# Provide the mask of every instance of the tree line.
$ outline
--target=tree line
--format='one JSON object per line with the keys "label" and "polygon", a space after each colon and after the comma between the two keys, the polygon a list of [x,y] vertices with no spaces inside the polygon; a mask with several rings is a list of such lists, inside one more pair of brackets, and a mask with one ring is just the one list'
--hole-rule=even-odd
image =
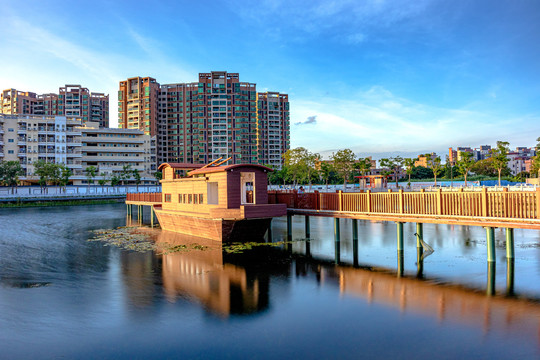
{"label": "tree line", "polygon": [[[298,147],[287,151],[283,156],[284,164],[282,168],[269,174],[269,180],[270,184],[282,185],[291,184],[295,186],[299,184],[306,184],[310,186],[314,184],[347,184],[347,182],[354,182],[354,176],[363,175],[370,172],[372,165],[370,158],[356,157],[351,149],[339,150],[331,154],[330,162],[321,161],[321,154],[313,153],[303,147]],[[488,158],[476,161],[470,152],[460,152],[459,160],[453,165],[447,161],[443,165],[440,157],[433,157],[429,154],[425,154],[427,166],[415,166],[417,158],[403,158],[399,156],[380,159],[381,175],[393,175],[397,185],[402,169],[405,174],[410,187],[411,180],[434,179],[436,186],[438,178],[450,179],[456,177],[462,177],[466,186],[470,173],[485,177],[497,177],[500,185],[501,178],[510,176],[511,174],[508,164],[509,143],[504,141],[497,141],[497,146],[491,150]],[[540,154],[532,158],[531,174],[540,174]],[[530,173],[522,172],[511,180],[523,181]],[[540,153],[540,139],[538,137],[536,149]]]}

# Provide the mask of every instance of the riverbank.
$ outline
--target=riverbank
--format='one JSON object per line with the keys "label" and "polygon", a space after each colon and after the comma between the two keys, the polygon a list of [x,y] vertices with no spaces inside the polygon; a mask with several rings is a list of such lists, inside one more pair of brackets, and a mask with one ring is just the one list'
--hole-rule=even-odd
{"label": "riverbank", "polygon": [[14,198],[7,201],[4,199],[0,199],[0,201],[5,201],[5,202],[0,203],[0,208],[15,208],[38,207],[72,206],[85,205],[98,205],[119,203],[123,203],[125,200],[125,196],[117,198],[98,199],[94,198],[76,199],[67,200],[63,198],[58,199],[54,199],[50,198],[46,200],[40,199],[39,200],[23,199],[18,198],[15,202]]}

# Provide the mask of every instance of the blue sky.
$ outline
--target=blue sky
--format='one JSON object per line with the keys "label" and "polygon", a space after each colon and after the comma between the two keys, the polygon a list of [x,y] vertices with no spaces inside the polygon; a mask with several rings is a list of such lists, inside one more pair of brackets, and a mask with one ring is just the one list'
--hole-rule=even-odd
{"label": "blue sky", "polygon": [[2,56],[0,87],[39,92],[55,92],[65,84],[80,84],[98,92],[111,94],[111,126],[116,125],[116,93],[119,81],[132,76],[152,76],[162,83],[197,81],[198,73],[219,70],[240,73],[241,81],[256,82],[259,90],[281,91],[291,95],[291,144],[325,154],[347,147],[362,155],[373,154],[377,157],[399,153],[412,156],[429,150],[445,155],[449,146],[476,146],[506,140],[513,146],[533,146],[540,135],[540,52],[540,1],[406,0],[298,1],[209,1],[23,1],[0,0],[0,49]]}

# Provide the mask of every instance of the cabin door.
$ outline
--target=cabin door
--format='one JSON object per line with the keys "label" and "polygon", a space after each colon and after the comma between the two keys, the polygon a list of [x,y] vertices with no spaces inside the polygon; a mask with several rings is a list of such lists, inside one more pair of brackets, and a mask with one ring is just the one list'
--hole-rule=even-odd
{"label": "cabin door", "polygon": [[241,172],[241,204],[255,204],[255,189],[254,185],[255,179],[255,173],[249,173]]}

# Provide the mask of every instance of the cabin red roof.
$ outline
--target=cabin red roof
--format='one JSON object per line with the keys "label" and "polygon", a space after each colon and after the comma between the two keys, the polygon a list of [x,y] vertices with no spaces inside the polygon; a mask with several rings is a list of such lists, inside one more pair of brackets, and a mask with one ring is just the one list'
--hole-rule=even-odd
{"label": "cabin red roof", "polygon": [[200,168],[206,165],[202,164],[182,163],[163,163],[158,167],[158,171],[168,166],[174,169],[187,170],[199,169]]}
{"label": "cabin red roof", "polygon": [[212,166],[201,169],[201,168],[188,172],[188,176],[192,176],[194,175],[211,173],[227,171],[240,167],[245,168],[253,168],[263,170],[269,172],[273,171],[272,169],[262,165],[254,164],[235,164],[231,165],[217,166]]}

